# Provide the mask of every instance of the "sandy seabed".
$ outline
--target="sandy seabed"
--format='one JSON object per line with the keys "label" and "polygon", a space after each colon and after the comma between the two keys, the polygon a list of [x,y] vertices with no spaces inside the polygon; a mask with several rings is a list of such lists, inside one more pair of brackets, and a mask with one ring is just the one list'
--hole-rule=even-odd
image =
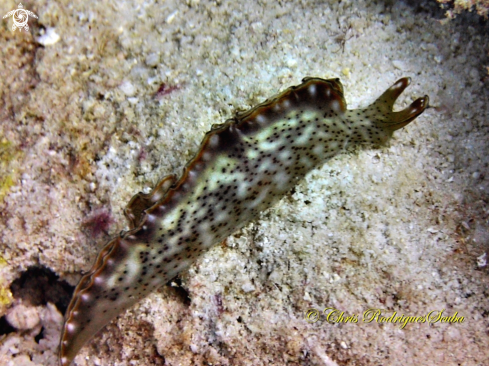
{"label": "sandy seabed", "polygon": [[[427,93],[432,108],[396,134],[387,147],[349,149],[307,175],[290,194],[228,240],[210,250],[174,283],[155,292],[105,327],[77,356],[74,365],[489,365],[488,311],[489,179],[488,24],[474,14],[464,14],[448,23],[435,1],[273,1],[245,2],[192,0],[182,1],[134,1],[36,1],[23,4],[39,17],[29,21],[31,30],[11,32],[12,19],[4,19],[0,33],[0,304],[0,365],[18,366],[55,365],[63,312],[67,305],[66,288],[77,283],[108,239],[128,226],[122,211],[134,193],[150,190],[164,175],[178,172],[196,152],[206,130],[300,81],[304,76],[341,77],[350,109],[368,105],[401,76],[410,76],[413,82],[398,101],[398,108]],[[382,309],[382,315],[424,316],[433,311],[458,316],[459,322],[409,323],[402,330],[398,323],[362,320],[367,309]],[[31,273],[52,273],[55,278],[40,300],[32,283],[42,278]],[[322,311],[330,306],[359,321],[329,323]],[[0,3],[2,16],[19,5],[13,0]],[[318,310],[317,322],[305,321],[309,308]]]}

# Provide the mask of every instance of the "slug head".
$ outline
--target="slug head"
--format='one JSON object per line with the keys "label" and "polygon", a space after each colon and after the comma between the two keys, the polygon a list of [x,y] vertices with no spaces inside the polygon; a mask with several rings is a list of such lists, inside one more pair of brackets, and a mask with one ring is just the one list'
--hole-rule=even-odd
{"label": "slug head", "polygon": [[358,143],[366,142],[369,143],[378,143],[382,144],[389,140],[395,130],[402,128],[419,116],[428,106],[429,102],[429,98],[427,95],[414,101],[406,108],[400,111],[394,112],[393,107],[398,97],[407,87],[411,82],[410,78],[406,77],[400,79],[388,89],[371,105],[364,109],[354,110],[348,110],[344,115],[352,125],[352,137],[349,142]]}

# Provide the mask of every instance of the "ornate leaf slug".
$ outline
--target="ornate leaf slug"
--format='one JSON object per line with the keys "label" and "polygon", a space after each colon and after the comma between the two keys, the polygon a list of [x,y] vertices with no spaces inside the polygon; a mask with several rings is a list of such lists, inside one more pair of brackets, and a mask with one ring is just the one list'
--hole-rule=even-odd
{"label": "ornate leaf slug", "polygon": [[343,87],[339,79],[325,79],[306,77],[300,85],[293,86],[268,100],[222,124],[216,125],[206,134],[198,152],[187,164],[179,180],[174,174],[166,177],[148,194],[139,193],[132,198],[125,211],[130,224],[130,230],[113,239],[103,248],[91,270],[80,280],[67,311],[60,343],[60,366],[68,366],[86,342],[116,316],[188,267],[208,248],[224,239],[254,219],[260,211],[267,209],[293,188],[297,181],[315,167],[332,157],[347,145],[362,143],[385,143],[397,129],[402,128],[422,113],[428,105],[428,95],[418,99],[404,110],[393,112],[393,105],[398,97],[410,83],[410,78],[401,78],[371,105],[364,109],[348,110],[343,94]]}

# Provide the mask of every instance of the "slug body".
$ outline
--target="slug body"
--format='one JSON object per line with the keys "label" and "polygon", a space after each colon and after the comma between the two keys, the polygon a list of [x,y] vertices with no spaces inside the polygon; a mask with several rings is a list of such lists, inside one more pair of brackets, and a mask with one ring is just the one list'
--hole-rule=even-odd
{"label": "slug body", "polygon": [[242,113],[220,125],[214,125],[206,135],[196,156],[186,165],[182,176],[178,179],[173,175],[164,178],[151,193],[134,195],[126,209],[126,215],[130,222],[130,230],[109,242],[101,252],[92,268],[81,280],[77,286],[67,312],[60,345],[60,365],[67,366],[86,342],[116,316],[187,268],[208,248],[224,239],[257,217],[258,213],[270,207],[288,192],[308,172],[336,154],[344,147],[358,143],[385,143],[392,135],[393,131],[403,127],[423,112],[428,104],[428,97],[419,98],[403,111],[393,112],[393,106],[397,98],[410,83],[410,78],[401,78],[368,108],[347,111],[341,82],[337,79],[304,78],[302,84],[290,88],[246,112]]}

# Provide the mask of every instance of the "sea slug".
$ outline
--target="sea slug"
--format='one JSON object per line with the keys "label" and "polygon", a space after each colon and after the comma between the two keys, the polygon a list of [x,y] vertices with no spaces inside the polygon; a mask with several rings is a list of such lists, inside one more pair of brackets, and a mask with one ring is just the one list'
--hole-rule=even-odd
{"label": "sea slug", "polygon": [[224,239],[257,217],[258,213],[270,207],[294,187],[298,180],[315,167],[332,157],[345,147],[353,144],[368,143],[383,144],[391,137],[394,131],[403,127],[420,115],[428,105],[428,95],[418,99],[404,110],[393,112],[393,105],[398,97],[410,83],[410,78],[401,78],[371,105],[364,109],[348,110],[343,94],[343,86],[339,80],[306,77],[301,84],[290,88],[249,110],[212,128],[205,136],[198,152],[187,164],[179,180],[175,175],[166,176],[149,194],[139,193],[132,198],[125,211],[130,224],[130,230],[113,239],[103,248],[91,270],[83,276],[76,288],[67,312],[60,342],[60,365],[68,366],[84,344],[113,318],[190,266],[205,250]]}

